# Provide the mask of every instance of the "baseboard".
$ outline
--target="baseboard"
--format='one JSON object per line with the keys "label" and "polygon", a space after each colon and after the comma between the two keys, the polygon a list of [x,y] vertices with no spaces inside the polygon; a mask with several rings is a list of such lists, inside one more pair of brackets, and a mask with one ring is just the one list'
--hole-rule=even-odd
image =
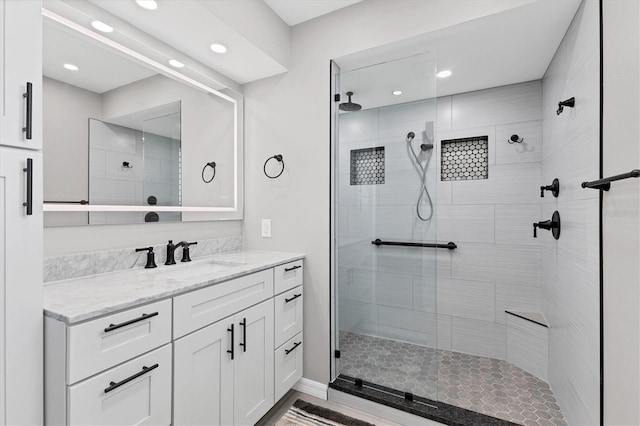
{"label": "baseboard", "polygon": [[307,394],[327,401],[328,385],[308,379],[303,377],[293,386],[293,389]]}

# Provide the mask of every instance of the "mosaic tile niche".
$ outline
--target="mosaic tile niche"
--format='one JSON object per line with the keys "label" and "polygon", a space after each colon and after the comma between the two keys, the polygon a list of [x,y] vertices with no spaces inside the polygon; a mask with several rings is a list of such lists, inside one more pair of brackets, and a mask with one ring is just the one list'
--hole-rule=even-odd
{"label": "mosaic tile niche", "polygon": [[371,148],[352,150],[350,152],[350,185],[360,185],[381,184],[385,184],[385,154],[384,147]]}
{"label": "mosaic tile niche", "polygon": [[488,179],[488,136],[475,137],[447,140],[443,140],[441,146],[441,181],[447,181],[476,180],[484,179]]}

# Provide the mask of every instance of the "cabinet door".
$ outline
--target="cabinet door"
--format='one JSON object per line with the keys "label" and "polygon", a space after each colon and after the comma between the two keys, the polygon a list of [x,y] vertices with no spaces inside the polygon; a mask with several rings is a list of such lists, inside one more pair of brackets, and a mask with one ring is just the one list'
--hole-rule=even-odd
{"label": "cabinet door", "polygon": [[232,336],[230,330],[233,323],[233,318],[228,318],[175,341],[174,346],[174,412],[173,425],[233,425],[233,382],[234,362],[228,352],[232,347]]}
{"label": "cabinet door", "polygon": [[171,345],[167,345],[104,372],[68,388],[68,425],[168,425],[171,421]]}
{"label": "cabinet door", "polygon": [[271,299],[235,315],[236,335],[236,355],[234,363],[234,425],[254,425],[274,404],[274,339],[273,300]]}
{"label": "cabinet door", "polygon": [[[40,152],[0,147],[0,233],[3,238],[0,247],[0,293],[4,299],[2,306],[4,311],[0,321],[3,325],[4,341],[0,342],[0,350],[4,351],[4,365],[0,366],[0,371],[4,372],[6,424],[42,424],[43,353],[42,288],[42,259],[43,255],[42,240],[42,156]],[[27,198],[27,174],[23,169],[27,168],[29,158],[32,162],[32,215],[27,215],[24,203]]]}
{"label": "cabinet door", "polygon": [[[11,0],[0,0],[0,45],[3,50],[0,60],[1,77],[0,96],[2,103],[0,110],[0,145],[12,146],[31,149],[42,149],[42,2],[38,0],[23,1]],[[23,96],[27,91],[27,83],[31,83],[30,118],[31,139],[27,139],[27,132],[22,130],[27,126],[28,99]]]}

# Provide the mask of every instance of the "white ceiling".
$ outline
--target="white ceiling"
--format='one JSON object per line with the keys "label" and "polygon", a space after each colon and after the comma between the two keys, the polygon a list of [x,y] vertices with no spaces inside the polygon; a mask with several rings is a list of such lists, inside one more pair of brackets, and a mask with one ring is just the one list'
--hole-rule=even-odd
{"label": "white ceiling", "polygon": [[266,4],[272,8],[289,26],[292,26],[323,15],[359,2],[363,0],[264,0]]}
{"label": "white ceiling", "polygon": [[[408,40],[336,59],[343,72],[340,77],[340,88],[343,95],[348,91],[354,91],[353,101],[362,105],[364,109],[428,98],[472,91],[533,80],[541,79],[553,57],[579,5],[581,0],[565,1],[541,1],[416,37]],[[448,78],[439,80],[434,76],[436,65],[438,70],[449,69],[454,73]],[[428,51],[432,53],[405,60],[397,60]],[[390,93],[394,90],[402,90],[404,95],[394,96]],[[359,69],[368,65],[386,63],[366,69]]]}
{"label": "white ceiling", "polygon": [[[241,84],[285,72],[284,67],[212,11],[214,4],[211,8],[209,4],[217,0],[195,0],[161,1],[159,9],[152,11],[146,10],[138,6],[134,1],[112,0],[91,0],[94,4],[165,43],[173,47],[199,62],[225,75]],[[228,47],[226,54],[214,54],[209,47],[213,43],[221,43]]]}
{"label": "white ceiling", "polygon": [[[134,62],[129,58],[123,57],[86,37],[65,29],[44,17],[43,24],[43,76],[50,78],[100,94],[105,92],[157,74],[154,70]],[[66,63],[76,65],[79,69],[75,71],[67,70],[62,66]]]}

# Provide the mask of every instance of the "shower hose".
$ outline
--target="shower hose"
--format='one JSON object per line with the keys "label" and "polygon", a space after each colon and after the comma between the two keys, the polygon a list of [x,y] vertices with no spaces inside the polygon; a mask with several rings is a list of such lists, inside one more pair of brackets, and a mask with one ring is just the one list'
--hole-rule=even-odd
{"label": "shower hose", "polygon": [[[418,156],[415,152],[412,146],[413,138],[408,138],[407,149],[410,154],[410,159],[420,179],[421,185],[419,195],[416,204],[416,214],[421,221],[428,221],[432,219],[433,215],[433,203],[426,185],[426,179],[428,166],[432,153],[432,149],[427,149],[427,157],[423,167]],[[425,196],[429,204],[429,213],[428,217],[423,217],[420,207]]]}

